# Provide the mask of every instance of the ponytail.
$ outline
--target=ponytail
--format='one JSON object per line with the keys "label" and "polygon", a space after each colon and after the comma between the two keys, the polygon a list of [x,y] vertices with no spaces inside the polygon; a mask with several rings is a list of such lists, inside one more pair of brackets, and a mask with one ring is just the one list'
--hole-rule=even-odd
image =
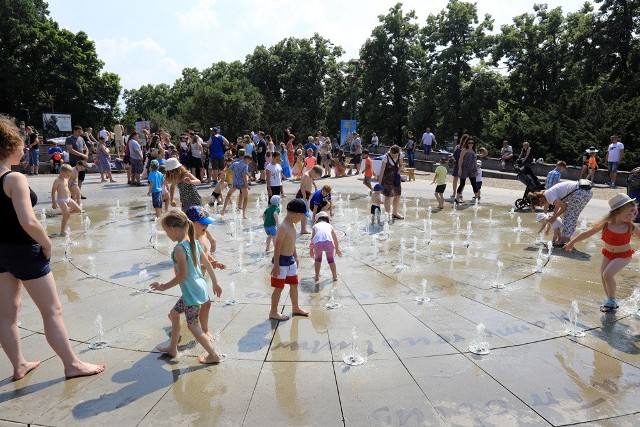
{"label": "ponytail", "polygon": [[193,223],[190,221],[188,221],[188,233],[189,245],[191,250],[192,256],[192,261],[197,271],[198,265],[199,267],[199,262],[197,259],[197,250],[195,236],[195,231]]}
{"label": "ponytail", "polygon": [[197,249],[195,235],[195,229],[192,222],[188,218],[184,212],[180,211],[170,211],[162,215],[161,222],[164,226],[185,229],[187,230],[189,245],[192,255],[192,261],[197,270],[199,263],[196,251]]}

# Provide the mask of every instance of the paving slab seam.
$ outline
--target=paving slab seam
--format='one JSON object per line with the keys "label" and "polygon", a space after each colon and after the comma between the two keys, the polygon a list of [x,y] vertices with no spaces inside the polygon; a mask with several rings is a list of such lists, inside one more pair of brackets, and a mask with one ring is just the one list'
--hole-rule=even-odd
{"label": "paving slab seam", "polygon": [[604,418],[594,419],[587,421],[575,423],[565,424],[560,424],[553,426],[556,427],[563,427],[576,426],[585,425],[600,421],[613,420],[633,415],[640,415],[640,411],[636,412],[633,412],[625,414],[618,415],[611,417]]}
{"label": "paving slab seam", "polygon": [[333,362],[334,358],[333,346],[331,344],[331,334],[329,328],[327,328],[327,339],[329,344],[329,348],[331,356],[334,379],[336,387],[337,395],[341,413],[342,425],[345,427],[346,423],[343,406],[336,372],[336,364]]}

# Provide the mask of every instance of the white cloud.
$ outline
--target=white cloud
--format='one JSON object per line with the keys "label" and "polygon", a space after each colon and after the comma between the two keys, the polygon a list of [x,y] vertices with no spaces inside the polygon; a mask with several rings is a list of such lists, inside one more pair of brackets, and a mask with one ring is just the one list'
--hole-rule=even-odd
{"label": "white cloud", "polygon": [[178,19],[179,28],[184,32],[192,32],[197,33],[219,25],[218,14],[214,8],[216,4],[216,0],[198,0],[189,10],[180,10],[175,13]]}
{"label": "white cloud", "polygon": [[146,84],[170,83],[179,77],[184,66],[168,55],[166,49],[150,37],[137,40],[131,40],[125,36],[116,39],[112,38],[101,39],[96,41],[96,48],[100,58],[105,62],[105,70],[120,74],[121,84],[125,89],[136,88]]}

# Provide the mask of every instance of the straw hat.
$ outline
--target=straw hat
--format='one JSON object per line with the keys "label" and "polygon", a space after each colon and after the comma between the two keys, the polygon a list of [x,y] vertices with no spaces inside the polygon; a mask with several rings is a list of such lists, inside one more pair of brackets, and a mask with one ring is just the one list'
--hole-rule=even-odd
{"label": "straw hat", "polygon": [[633,202],[637,199],[633,198],[631,198],[626,194],[622,193],[618,193],[608,201],[610,207],[610,211],[613,211],[623,206],[628,203]]}
{"label": "straw hat", "polygon": [[173,157],[166,160],[166,171],[171,171],[176,169],[182,166],[178,159]]}

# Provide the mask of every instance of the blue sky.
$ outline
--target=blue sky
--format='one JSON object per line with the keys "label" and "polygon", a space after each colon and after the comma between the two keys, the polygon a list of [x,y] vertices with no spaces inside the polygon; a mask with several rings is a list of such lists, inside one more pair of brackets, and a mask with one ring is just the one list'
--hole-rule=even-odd
{"label": "blue sky", "polygon": [[[287,37],[310,37],[316,32],[346,50],[345,59],[357,57],[359,49],[378,22],[378,15],[384,14],[397,2],[392,0],[174,0],[139,1],[133,0],[94,1],[90,0],[48,0],[51,17],[63,27],[75,32],[84,31],[95,41],[99,57],[105,62],[104,70],[119,73],[124,89],[137,88],[144,84],[173,83],[185,67],[205,68],[218,61],[243,60],[258,45],[270,46]],[[510,23],[513,16],[533,11],[534,0],[477,0],[479,16],[489,13],[494,18],[496,31],[501,25]],[[429,14],[436,14],[446,6],[448,0],[404,0],[404,11],[415,10],[421,24]],[[550,8],[562,6],[565,13],[577,11],[585,0],[550,0],[546,2]]]}

